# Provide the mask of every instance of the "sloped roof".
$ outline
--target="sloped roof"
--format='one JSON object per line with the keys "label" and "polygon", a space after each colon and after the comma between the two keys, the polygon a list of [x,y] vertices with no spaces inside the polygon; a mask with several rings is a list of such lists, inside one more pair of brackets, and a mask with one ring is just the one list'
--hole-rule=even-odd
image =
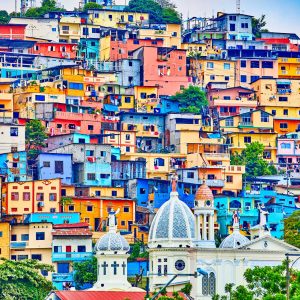
{"label": "sloped roof", "polygon": [[[79,300],[77,299],[84,300],[122,300],[126,299],[135,300],[141,300],[145,298],[146,292],[137,292],[115,291],[54,291],[55,295],[61,300]],[[167,293],[167,296],[172,297],[172,293]],[[179,293],[181,297],[184,294],[180,293]]]}
{"label": "sloped roof", "polygon": [[86,223],[77,223],[73,224],[64,224],[54,225],[53,228],[52,235],[55,236],[92,236],[92,233],[90,229],[89,230],[89,225]]}

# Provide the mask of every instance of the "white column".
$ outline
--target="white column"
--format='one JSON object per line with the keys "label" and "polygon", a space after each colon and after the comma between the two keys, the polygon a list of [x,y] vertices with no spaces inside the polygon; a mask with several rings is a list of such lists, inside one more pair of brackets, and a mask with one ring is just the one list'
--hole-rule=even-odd
{"label": "white column", "polygon": [[209,240],[214,240],[214,214],[210,214],[209,217]]}
{"label": "white column", "polygon": [[205,214],[207,213],[203,214],[203,225],[202,229],[203,228],[202,232],[203,238],[203,240],[207,240],[207,214]]}
{"label": "white column", "polygon": [[201,216],[199,213],[197,216],[196,214],[196,240],[199,240],[197,241],[201,240]]}

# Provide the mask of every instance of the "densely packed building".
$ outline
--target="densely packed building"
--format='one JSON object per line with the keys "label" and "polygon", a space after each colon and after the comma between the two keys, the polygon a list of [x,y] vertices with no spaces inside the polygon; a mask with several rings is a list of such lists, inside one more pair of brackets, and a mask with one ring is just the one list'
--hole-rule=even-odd
{"label": "densely packed building", "polygon": [[[13,260],[36,259],[54,266],[54,273],[44,273],[59,290],[73,285],[72,263],[90,259],[93,254],[92,242],[104,236],[111,225],[108,221],[110,212],[118,211],[117,219],[118,229],[129,243],[139,242],[147,244],[150,226],[155,214],[169,199],[171,190],[170,179],[176,173],[178,197],[190,208],[195,208],[195,195],[200,186],[206,186],[213,198],[214,208],[210,214],[207,241],[212,240],[215,233],[224,238],[240,228],[240,235],[254,238],[260,212],[258,208],[263,204],[268,212],[267,225],[272,236],[279,239],[283,237],[283,220],[299,208],[300,154],[299,146],[300,112],[300,37],[291,33],[263,32],[259,38],[253,35],[252,16],[238,13],[219,13],[215,18],[191,18],[184,24],[151,24],[147,12],[131,12],[120,6],[105,6],[100,10],[49,12],[41,18],[12,17],[9,23],[0,25],[0,194],[1,201],[0,256]],[[281,175],[273,177],[262,176],[247,181],[245,165],[233,163],[232,156],[243,153],[249,144],[259,142],[264,148],[262,158]],[[182,102],[171,96],[185,92],[190,86],[197,87],[206,94],[207,106],[199,108],[199,112],[182,110]],[[35,119],[41,122],[47,136],[33,157],[30,147],[36,143],[28,135],[28,127]],[[239,225],[231,226],[235,210],[239,211]],[[157,256],[151,249],[156,242],[153,236],[149,239],[152,258]],[[153,275],[153,286],[158,279]]]}

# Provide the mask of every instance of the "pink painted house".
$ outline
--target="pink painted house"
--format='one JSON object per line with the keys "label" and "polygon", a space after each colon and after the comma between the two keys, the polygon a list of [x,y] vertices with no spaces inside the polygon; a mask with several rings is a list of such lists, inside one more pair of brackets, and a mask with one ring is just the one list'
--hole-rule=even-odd
{"label": "pink painted house", "polygon": [[140,59],[142,63],[142,86],[153,86],[158,88],[158,95],[173,95],[183,89],[188,87],[191,81],[191,78],[187,76],[186,55],[186,50],[163,47],[141,47],[133,52],[133,58]]}
{"label": "pink painted house", "polygon": [[220,117],[232,116],[247,112],[256,109],[257,105],[257,101],[254,98],[254,91],[250,89],[242,87],[226,88],[218,88],[212,87],[209,83],[208,87],[208,91],[207,95],[209,102],[209,106],[214,109],[218,112]]}
{"label": "pink painted house", "polygon": [[286,164],[299,164],[300,162],[300,135],[299,131],[294,133],[290,133],[285,135],[283,135],[277,138],[277,160],[281,167],[286,167]]}

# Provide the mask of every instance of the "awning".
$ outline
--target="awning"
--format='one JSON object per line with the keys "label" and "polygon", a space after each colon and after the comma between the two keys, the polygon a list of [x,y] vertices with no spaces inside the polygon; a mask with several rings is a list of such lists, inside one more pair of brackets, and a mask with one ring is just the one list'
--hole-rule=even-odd
{"label": "awning", "polygon": [[104,104],[103,110],[104,109],[105,111],[114,112],[118,112],[119,110],[118,106],[110,104]]}
{"label": "awning", "polygon": [[276,80],[276,83],[279,84],[286,85],[290,85],[291,83],[291,81],[286,79],[282,80]]}

